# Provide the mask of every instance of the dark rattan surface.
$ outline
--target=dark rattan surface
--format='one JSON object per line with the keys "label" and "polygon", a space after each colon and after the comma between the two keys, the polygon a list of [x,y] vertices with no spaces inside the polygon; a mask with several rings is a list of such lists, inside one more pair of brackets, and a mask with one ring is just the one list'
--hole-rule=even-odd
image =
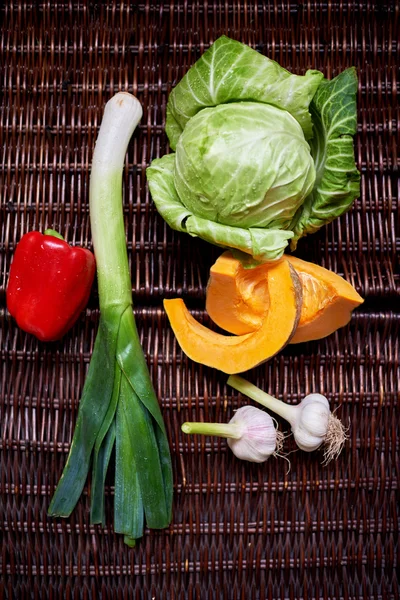
{"label": "dark rattan surface", "polygon": [[[0,372],[1,486],[0,526],[2,535],[0,598],[172,598],[246,600],[288,598],[398,598],[399,530],[399,275],[396,256],[400,248],[397,145],[399,122],[397,95],[399,53],[399,5],[394,1],[239,0],[140,2],[60,1],[28,2],[5,0],[1,14]],[[188,361],[177,346],[162,309],[162,297],[182,296],[201,321],[208,322],[203,310],[208,270],[219,251],[200,241],[173,233],[157,215],[146,188],[145,166],[167,150],[164,121],[168,92],[203,51],[223,32],[249,44],[298,74],[316,67],[330,77],[353,64],[359,71],[359,122],[355,153],[362,176],[361,196],[348,214],[299,244],[298,255],[344,274],[367,300],[346,328],[322,341],[289,347],[270,362],[247,375],[255,383],[295,404],[311,390],[325,392],[343,420],[350,421],[350,437],[338,461],[323,468],[320,454],[291,453],[291,472],[282,458],[257,466],[236,461],[222,440],[184,437],[179,425],[187,419],[226,421],[244,400],[225,386],[226,376]],[[136,94],[144,106],[144,118],[130,146],[124,176],[125,188],[124,211],[137,319],[149,365],[166,422],[173,456],[175,495],[173,524],[167,531],[147,533],[135,551],[127,548],[112,530],[112,487],[107,487],[108,530],[90,526],[87,492],[69,520],[50,520],[45,513],[67,454],[99,318],[96,286],[86,311],[72,331],[59,343],[44,344],[18,330],[5,308],[5,290],[14,247],[24,232],[51,226],[62,232],[70,243],[91,247],[87,189],[92,152],[105,101],[120,88]]]}

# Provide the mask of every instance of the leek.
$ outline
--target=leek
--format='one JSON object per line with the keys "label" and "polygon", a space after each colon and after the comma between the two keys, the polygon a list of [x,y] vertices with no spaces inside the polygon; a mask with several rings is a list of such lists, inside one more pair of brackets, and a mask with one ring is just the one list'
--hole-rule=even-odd
{"label": "leek", "polygon": [[169,526],[172,509],[172,466],[164,423],[140,342],[133,314],[132,292],[127,253],[122,206],[122,171],[129,141],[142,115],[141,105],[135,97],[127,93],[118,93],[107,103],[94,152],[90,183],[90,217],[97,270],[100,306],[100,322],[93,353],[84,387],[69,456],[49,508],[49,516],[69,517],[83,490],[89,470],[92,464],[91,523],[105,523],[104,490],[106,475],[114,446],[116,455],[115,468],[114,529],[123,535],[126,543],[131,546],[142,536],[145,520],[148,527],[160,529]]}

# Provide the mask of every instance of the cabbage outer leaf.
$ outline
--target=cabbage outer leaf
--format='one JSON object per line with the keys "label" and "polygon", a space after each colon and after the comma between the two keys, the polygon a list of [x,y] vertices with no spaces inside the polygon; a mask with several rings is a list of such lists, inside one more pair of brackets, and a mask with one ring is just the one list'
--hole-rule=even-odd
{"label": "cabbage outer leaf", "polygon": [[172,149],[176,149],[177,142],[187,122],[202,109],[230,102],[247,100],[271,104],[287,111],[299,122],[307,139],[312,138],[312,122],[308,107],[323,77],[321,72],[309,69],[304,76],[293,75],[276,62],[264,56],[247,46],[223,35],[210,47],[190,69],[170,94],[167,107],[166,130]]}
{"label": "cabbage outer leaf", "polygon": [[353,137],[357,130],[357,113],[356,108],[357,76],[355,68],[348,68],[332,80],[324,80],[318,89],[310,106],[314,127],[314,138],[309,142],[316,169],[316,178],[313,190],[297,213],[291,227],[295,234],[290,247],[295,250],[299,238],[315,232],[324,225],[332,221],[348,210],[360,193],[360,175],[355,163]]}
{"label": "cabbage outer leaf", "polygon": [[154,159],[146,170],[146,174],[152,198],[159,213],[172,229],[178,231],[187,232],[184,226],[185,220],[193,214],[183,206],[175,189],[174,181],[175,154],[170,154],[158,159]]}
{"label": "cabbage outer leaf", "polygon": [[279,259],[283,253],[293,235],[292,231],[273,229],[232,227],[211,221],[194,215],[184,207],[179,198],[174,185],[174,172],[175,154],[170,154],[158,159],[153,160],[146,172],[151,194],[158,211],[171,228],[181,232],[189,233],[192,237],[199,237],[218,246],[237,249],[246,254],[252,255],[255,261],[264,262]]}

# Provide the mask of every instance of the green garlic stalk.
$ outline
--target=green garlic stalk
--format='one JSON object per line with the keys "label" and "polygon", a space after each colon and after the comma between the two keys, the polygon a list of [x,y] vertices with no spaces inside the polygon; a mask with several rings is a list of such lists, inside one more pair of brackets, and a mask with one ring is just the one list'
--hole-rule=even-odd
{"label": "green garlic stalk", "polygon": [[164,424],[138,335],[132,308],[132,292],[126,244],[122,205],[122,172],[128,143],[142,116],[142,109],[138,99],[127,93],[117,93],[106,105],[93,157],[90,185],[90,211],[92,234],[96,261],[101,315],[95,346],[84,387],[69,456],[49,509],[50,516],[69,517],[81,494],[92,462],[91,511],[91,523],[105,523],[104,502],[104,485],[112,451],[115,445],[115,475],[114,530],[125,535],[125,542],[131,546],[143,535],[144,519],[150,528],[166,528],[171,521],[173,483],[170,453]]}

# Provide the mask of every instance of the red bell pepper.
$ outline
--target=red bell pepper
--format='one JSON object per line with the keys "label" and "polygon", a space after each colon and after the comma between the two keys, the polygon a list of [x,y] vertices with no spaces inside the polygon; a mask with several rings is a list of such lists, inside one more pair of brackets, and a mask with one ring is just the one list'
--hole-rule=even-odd
{"label": "red bell pepper", "polygon": [[54,341],[60,339],[75,323],[88,301],[95,274],[95,256],[88,250],[70,246],[59,234],[47,229],[44,235],[38,232],[32,232],[25,234],[17,245],[11,267],[7,291],[7,306],[10,313],[16,320],[19,327],[25,331],[34,335],[41,341]]}

